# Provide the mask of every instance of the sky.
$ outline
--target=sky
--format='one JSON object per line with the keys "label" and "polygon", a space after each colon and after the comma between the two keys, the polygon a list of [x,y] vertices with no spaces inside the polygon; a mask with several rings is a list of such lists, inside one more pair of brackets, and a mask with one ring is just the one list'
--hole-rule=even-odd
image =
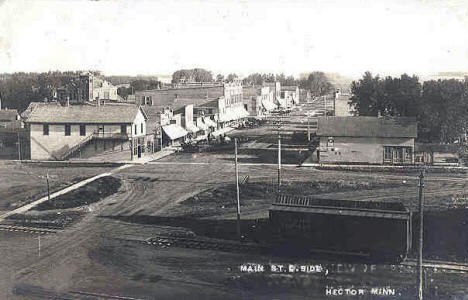
{"label": "sky", "polygon": [[468,0],[425,1],[421,0],[366,1],[362,0],[327,1],[309,0],[277,1],[273,0],[219,1],[186,0],[180,1],[112,0],[89,1],[79,0],[33,0],[0,0],[0,73],[13,72],[39,72],[51,70],[101,70],[105,75],[171,74],[177,69],[199,67],[221,74],[235,73],[244,76],[254,72],[284,73],[297,76],[301,73],[319,70],[356,78],[368,71],[382,75],[398,75],[402,73],[425,75],[446,71],[468,72]]}

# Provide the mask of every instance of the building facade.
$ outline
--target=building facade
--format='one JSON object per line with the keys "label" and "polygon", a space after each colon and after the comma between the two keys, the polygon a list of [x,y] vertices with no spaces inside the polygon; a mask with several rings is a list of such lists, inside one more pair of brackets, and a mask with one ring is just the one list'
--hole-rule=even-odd
{"label": "building facade", "polygon": [[250,116],[259,117],[265,116],[278,107],[274,103],[273,97],[273,93],[270,93],[270,86],[248,86],[243,88],[243,92],[244,106],[248,112]]}
{"label": "building facade", "polygon": [[286,104],[286,107],[290,108],[291,107],[295,105],[299,104],[300,98],[299,86],[282,86],[281,89],[281,95],[280,93],[281,98],[285,100]]}
{"label": "building facade", "polygon": [[152,153],[153,143],[151,135],[147,135],[146,128],[147,118],[143,110],[139,107],[127,105],[107,105],[101,106],[79,105],[71,106],[40,106],[33,110],[26,122],[30,131],[31,159],[36,160],[63,160],[75,157],[87,158],[99,154],[116,151],[129,152],[124,156],[127,160],[141,157],[148,153]]}
{"label": "building facade", "polygon": [[56,97],[59,102],[64,103],[68,102],[73,104],[101,100],[111,100],[116,101],[120,99],[117,93],[117,87],[100,77],[88,72],[76,77],[72,78],[68,84],[56,90]]}
{"label": "building facade", "polygon": [[318,159],[320,163],[389,164],[414,164],[414,155],[415,139],[417,136],[417,121],[411,118],[389,118],[367,117],[319,117],[318,122],[317,136],[320,140],[318,151]]}

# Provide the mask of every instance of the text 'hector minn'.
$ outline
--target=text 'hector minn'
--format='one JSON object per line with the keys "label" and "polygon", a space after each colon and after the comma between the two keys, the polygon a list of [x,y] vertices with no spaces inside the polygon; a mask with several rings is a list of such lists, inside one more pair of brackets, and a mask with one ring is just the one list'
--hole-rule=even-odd
{"label": "text 'hector minn'", "polygon": [[397,296],[396,289],[389,287],[368,287],[364,288],[364,287],[359,288],[353,287],[345,287],[347,288],[339,287],[331,287],[327,286],[325,289],[325,296],[360,296],[365,295],[388,296]]}

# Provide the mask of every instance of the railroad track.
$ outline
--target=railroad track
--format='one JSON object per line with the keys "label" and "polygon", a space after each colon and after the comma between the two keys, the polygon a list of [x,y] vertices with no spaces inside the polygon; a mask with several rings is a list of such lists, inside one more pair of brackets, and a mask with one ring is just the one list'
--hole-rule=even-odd
{"label": "railroad track", "polygon": [[96,300],[103,299],[131,300],[144,300],[139,298],[130,297],[88,292],[79,291],[59,292],[49,289],[45,289],[41,287],[29,285],[21,285],[14,288],[13,291],[14,294],[22,296],[32,296],[36,298],[47,299],[63,300],[96,299]]}
{"label": "railroad track", "polygon": [[266,249],[266,247],[251,243],[241,243],[234,241],[226,241],[191,238],[176,236],[158,236],[160,235],[145,239],[135,239],[117,238],[120,240],[135,242],[161,248],[172,247],[187,248],[205,250],[214,250],[227,252],[260,253]]}
{"label": "railroad track", "polygon": [[[205,250],[214,250],[228,252],[261,253],[267,250],[267,247],[250,243],[240,243],[233,241],[206,240],[202,239],[190,238],[174,236],[164,236],[156,236],[146,239],[128,239],[118,238],[121,240],[135,242],[161,248],[172,247],[187,248]],[[426,268],[433,268],[441,270],[447,270],[461,272],[468,272],[468,263],[464,263],[436,260],[424,260],[422,265]],[[406,266],[417,267],[417,259],[409,258],[399,264]]]}
{"label": "railroad track", "polygon": [[[438,260],[423,260],[423,267],[428,268],[432,268],[445,270],[458,271],[468,272],[468,263],[463,263],[446,261]],[[400,264],[403,265],[410,266],[414,267],[417,266],[417,259],[409,258],[407,259]]]}
{"label": "railroad track", "polygon": [[0,231],[21,232],[31,233],[42,234],[51,234],[59,232],[61,230],[57,229],[42,228],[34,227],[20,226],[12,225],[0,225]]}

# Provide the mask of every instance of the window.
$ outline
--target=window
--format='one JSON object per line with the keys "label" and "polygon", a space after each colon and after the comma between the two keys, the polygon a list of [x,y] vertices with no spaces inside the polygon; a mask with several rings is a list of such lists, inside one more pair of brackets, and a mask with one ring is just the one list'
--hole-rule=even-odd
{"label": "window", "polygon": [[71,132],[71,126],[68,124],[66,124],[65,127],[65,136],[70,136]]}
{"label": "window", "polygon": [[170,124],[176,124],[177,123],[176,120],[172,119],[170,120]]}
{"label": "window", "polygon": [[140,130],[141,128],[141,132],[143,135],[143,126],[144,128],[143,123],[139,124],[141,125],[140,128],[141,126]]}
{"label": "window", "polygon": [[412,159],[412,149],[411,147],[407,147],[405,150],[405,160],[407,160],[411,161]]}
{"label": "window", "polygon": [[121,134],[127,134],[127,126],[125,125],[121,125]]}
{"label": "window", "polygon": [[86,134],[86,125],[80,125],[80,136],[85,136]]}
{"label": "window", "polygon": [[49,124],[44,124],[43,127],[43,135],[49,135]]}
{"label": "window", "polygon": [[392,147],[384,147],[384,160],[392,160]]}
{"label": "window", "polygon": [[135,123],[134,128],[134,133],[136,136],[137,132],[137,126]]}

